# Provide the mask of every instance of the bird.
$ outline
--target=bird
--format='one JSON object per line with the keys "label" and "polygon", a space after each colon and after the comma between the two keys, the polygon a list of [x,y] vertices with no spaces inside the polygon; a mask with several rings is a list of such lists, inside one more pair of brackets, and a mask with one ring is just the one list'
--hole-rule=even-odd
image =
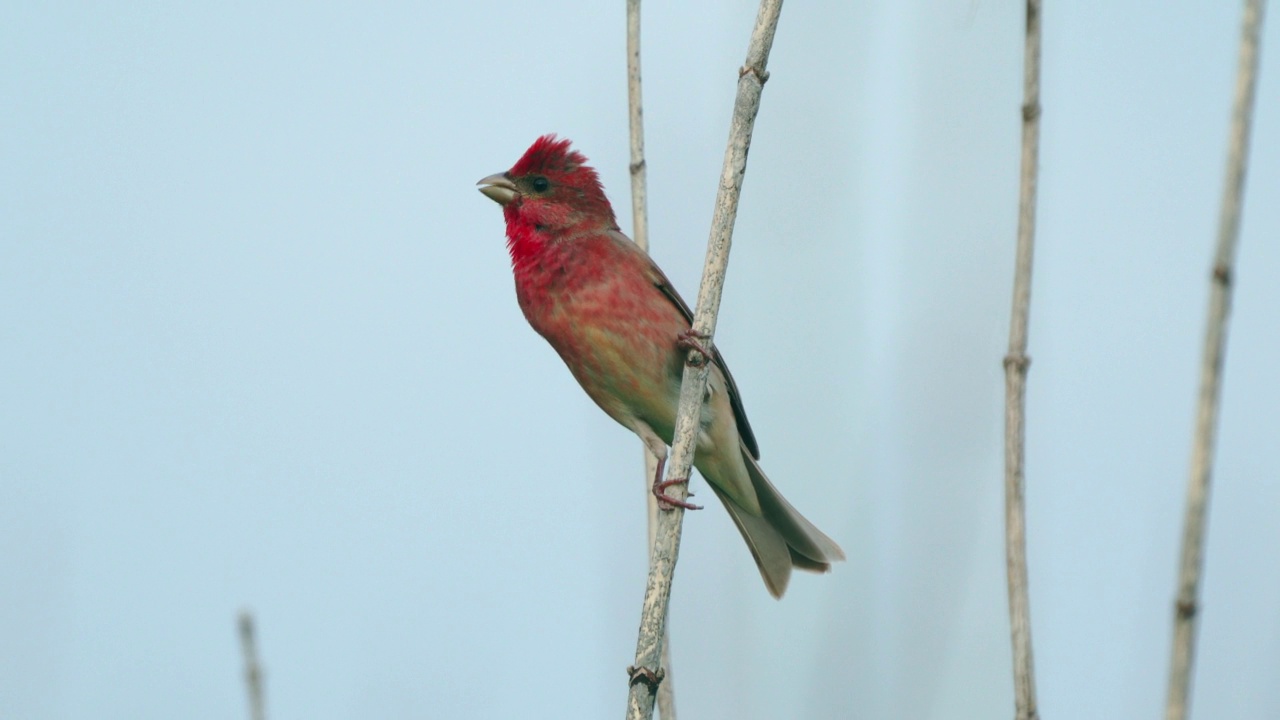
{"label": "bird", "polygon": [[662,507],[696,507],[667,495],[664,489],[687,479],[660,481],[674,430],[685,361],[700,356],[711,363],[693,463],[730,515],[750,550],[770,595],[782,598],[794,569],[829,573],[832,563],[845,560],[843,549],[802,515],[777,490],[760,467],[758,443],[748,421],[737,386],[719,350],[692,331],[692,311],[651,257],[621,231],[597,172],[569,140],[550,134],[539,137],[509,170],[485,177],[477,183],[479,192],[501,205],[518,304],[528,322],[557,352],[588,396],[610,417],[637,435],[659,461],[652,488]]}

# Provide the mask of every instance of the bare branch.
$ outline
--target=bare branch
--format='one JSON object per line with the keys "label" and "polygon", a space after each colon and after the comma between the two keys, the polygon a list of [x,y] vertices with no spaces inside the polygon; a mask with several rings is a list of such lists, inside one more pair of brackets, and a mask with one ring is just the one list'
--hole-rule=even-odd
{"label": "bare branch", "polygon": [[[745,65],[739,73],[738,87],[695,314],[693,329],[710,342],[714,332],[747,157],[763,85],[767,77],[766,66],[782,5],[781,0],[762,0],[749,44]],[[679,507],[659,514],[657,537],[653,550],[631,678],[627,712],[627,720],[646,720],[652,716],[654,697],[664,674],[659,665],[674,568],[678,555],[683,513]],[[696,420],[703,400],[710,363],[696,362],[692,355],[684,371],[668,479],[688,477],[692,466],[698,425]],[[685,498],[685,486],[675,485],[671,494],[678,499]]]}
{"label": "bare branch", "polygon": [[1016,714],[1017,720],[1034,720],[1038,719],[1031,637],[1026,550],[1024,483],[1025,479],[1025,385],[1030,360],[1026,354],[1037,190],[1040,103],[1039,99],[1041,28],[1040,0],[1027,0],[1024,69],[1024,89],[1019,216],[1009,347],[1004,360],[1006,379],[1005,468],[1006,522],[1006,555]]}
{"label": "bare branch", "polygon": [[646,163],[644,153],[644,143],[640,49],[640,0],[627,0],[627,63],[630,140],[630,157],[631,191],[633,211],[633,228],[632,239],[644,250],[648,252]]}
{"label": "bare branch", "polygon": [[1216,247],[1211,274],[1211,293],[1202,360],[1195,435],[1193,442],[1174,619],[1174,635],[1166,713],[1166,720],[1181,720],[1187,716],[1198,613],[1199,584],[1202,567],[1207,507],[1220,397],[1234,259],[1238,238],[1256,81],[1260,30],[1264,7],[1263,0],[1246,0],[1245,5],[1224,191]]}
{"label": "bare branch", "polygon": [[[627,66],[630,139],[630,164],[633,225],[632,238],[640,248],[647,252],[649,248],[647,229],[647,183],[644,150],[642,91],[640,56],[640,0],[627,0]],[[657,468],[658,458],[643,447],[644,461],[643,491],[647,501],[648,552],[652,556],[657,530],[658,507],[656,498],[650,490]],[[671,672],[669,629],[664,629],[665,634],[662,646],[661,665],[666,671],[666,677],[658,690],[657,703],[660,716],[665,720],[676,720],[673,683]]]}
{"label": "bare branch", "polygon": [[244,664],[244,674],[250,714],[250,720],[266,720],[262,674],[257,652],[253,614],[247,610],[242,610],[238,618],[238,629]]}

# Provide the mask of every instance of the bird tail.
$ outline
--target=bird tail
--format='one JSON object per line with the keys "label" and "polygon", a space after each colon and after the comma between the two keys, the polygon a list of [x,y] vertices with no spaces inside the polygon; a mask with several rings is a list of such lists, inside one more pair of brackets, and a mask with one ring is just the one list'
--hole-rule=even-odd
{"label": "bird tail", "polygon": [[844,560],[845,556],[841,548],[796,510],[770,482],[750,453],[742,452],[761,510],[761,515],[755,515],[741,507],[712,483],[708,483],[723,503],[750,549],[769,592],[776,598],[781,598],[787,587],[793,567],[809,571],[823,573],[830,571],[831,563]]}

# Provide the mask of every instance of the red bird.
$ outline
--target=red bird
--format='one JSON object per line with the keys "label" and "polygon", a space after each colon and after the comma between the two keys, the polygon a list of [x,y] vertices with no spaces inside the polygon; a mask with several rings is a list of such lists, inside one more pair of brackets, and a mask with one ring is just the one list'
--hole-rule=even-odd
{"label": "red bird", "polygon": [[[692,334],[692,312],[653,260],[621,232],[596,172],[568,141],[549,135],[539,138],[510,170],[480,180],[480,192],[502,205],[519,306],[532,327],[557,351],[586,393],[611,417],[638,436],[663,464],[674,432],[683,369],[689,347],[699,347]],[[724,505],[751,550],[769,592],[780,599],[788,585],[792,567],[821,572],[845,557],[840,547],[794,509],[771,484],[757,463],[759,452],[735,384],[718,349],[710,347],[711,367],[694,464]],[[654,492],[662,502],[681,504],[663,493],[661,462],[654,481]]]}

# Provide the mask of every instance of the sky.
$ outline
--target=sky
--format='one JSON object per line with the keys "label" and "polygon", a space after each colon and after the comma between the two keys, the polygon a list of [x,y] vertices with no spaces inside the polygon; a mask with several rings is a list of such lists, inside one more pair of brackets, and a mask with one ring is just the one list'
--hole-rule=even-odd
{"label": "sky", "polygon": [[[235,615],[255,613],[270,718],[621,717],[647,570],[640,444],[592,404],[517,309],[498,207],[474,190],[477,179],[508,168],[539,134],[568,136],[599,170],[624,229],[630,228],[624,3],[7,3],[0,11],[0,555],[0,718],[227,718],[247,715]],[[771,477],[795,505],[843,546],[849,558],[828,576],[797,575],[782,602],[769,597],[737,532],[699,478],[692,485],[710,507],[687,516],[670,615],[678,709],[693,718],[1007,718],[1013,708],[1003,544],[1003,356],[1007,346],[1018,180],[1023,27],[1022,3],[865,1],[786,4],[777,33],[745,181],[716,340],[732,367]],[[1033,642],[1042,717],[1159,717],[1164,704],[1179,537],[1239,34],[1240,3],[1050,3],[1045,7],[1039,217],[1030,324],[1026,489]],[[1280,25],[1265,27],[1209,521],[1193,717],[1280,717],[1280,423],[1280,244]],[[652,254],[687,299],[696,296],[736,82],[756,8],[743,0],[644,5],[643,67]]]}

